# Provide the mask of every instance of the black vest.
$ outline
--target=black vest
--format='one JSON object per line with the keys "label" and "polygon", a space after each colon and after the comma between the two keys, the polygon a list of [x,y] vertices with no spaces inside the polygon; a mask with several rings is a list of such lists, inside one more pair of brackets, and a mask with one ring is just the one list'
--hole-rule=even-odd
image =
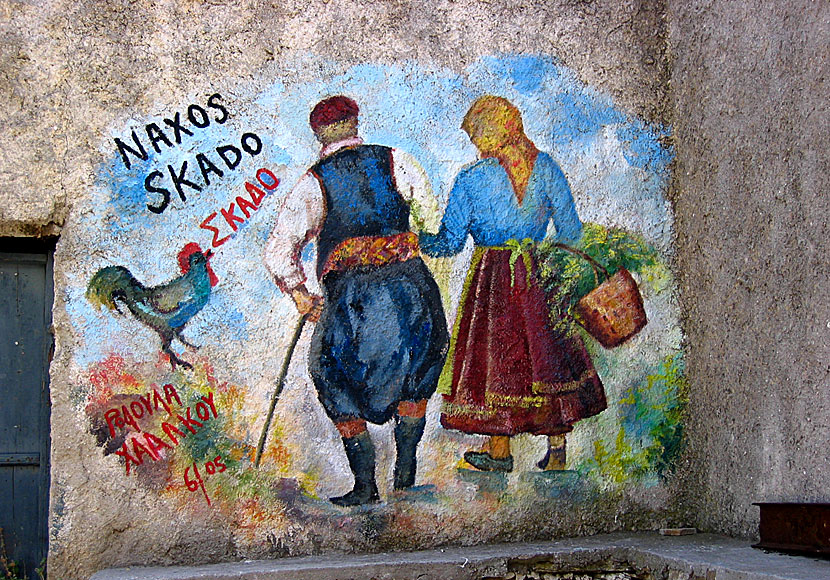
{"label": "black vest", "polygon": [[316,163],[311,170],[320,183],[325,200],[326,215],[318,241],[317,256],[317,271],[319,276],[331,251],[348,238],[367,236],[388,236],[409,231],[409,207],[395,186],[393,172],[391,148],[377,145],[361,145],[356,147],[342,149]]}

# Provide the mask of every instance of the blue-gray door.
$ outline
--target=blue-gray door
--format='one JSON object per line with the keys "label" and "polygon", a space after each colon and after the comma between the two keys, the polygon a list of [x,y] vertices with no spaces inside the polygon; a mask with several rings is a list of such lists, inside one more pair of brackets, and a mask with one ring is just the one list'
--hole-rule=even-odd
{"label": "blue-gray door", "polygon": [[37,580],[36,568],[45,560],[48,541],[47,523],[49,479],[49,430],[50,408],[48,368],[52,345],[50,329],[52,300],[52,252],[40,244],[0,240],[0,520],[7,559],[21,564],[20,574]]}

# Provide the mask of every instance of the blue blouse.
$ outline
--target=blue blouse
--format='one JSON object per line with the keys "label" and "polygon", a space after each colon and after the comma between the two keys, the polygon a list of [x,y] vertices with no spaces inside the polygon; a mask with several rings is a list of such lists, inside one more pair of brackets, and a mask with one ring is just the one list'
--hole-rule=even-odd
{"label": "blue blouse", "polygon": [[582,224],[578,217],[569,185],[557,163],[547,153],[539,152],[527,185],[522,203],[518,202],[508,175],[495,158],[484,158],[462,169],[454,183],[438,234],[421,233],[420,244],[422,251],[428,255],[442,257],[454,255],[463,250],[468,233],[476,245],[489,246],[502,246],[510,239],[520,241],[528,238],[539,243],[545,236],[549,222],[552,218],[556,229],[556,240],[562,242],[577,242],[581,236]]}

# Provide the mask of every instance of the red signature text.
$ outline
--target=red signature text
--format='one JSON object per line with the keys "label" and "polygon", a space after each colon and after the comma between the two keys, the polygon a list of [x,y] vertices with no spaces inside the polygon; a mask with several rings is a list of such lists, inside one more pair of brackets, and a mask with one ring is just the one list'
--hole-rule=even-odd
{"label": "red signature text", "polygon": [[[202,395],[196,403],[183,409],[180,397],[173,386],[168,384],[163,387],[163,395],[156,389],[134,402],[107,410],[104,415],[112,438],[119,432],[126,431],[127,436],[120,449],[114,452],[124,459],[126,474],[130,474],[132,468],[142,465],[145,460],[156,461],[166,456],[168,450],[172,451],[187,436],[197,434],[207,421],[219,417],[212,390],[206,395]],[[161,408],[166,412],[166,417],[161,423],[161,432],[157,434],[142,430],[137,420],[147,415],[152,415]],[[173,400],[178,404],[178,408],[173,408]]]}
{"label": "red signature text", "polygon": [[[185,469],[184,476],[184,483],[189,491],[194,492],[201,489],[209,507],[211,502],[205,487],[203,478],[195,461],[191,466]],[[211,461],[206,462],[202,468],[206,478],[216,473],[223,473],[227,468],[220,455]]]}

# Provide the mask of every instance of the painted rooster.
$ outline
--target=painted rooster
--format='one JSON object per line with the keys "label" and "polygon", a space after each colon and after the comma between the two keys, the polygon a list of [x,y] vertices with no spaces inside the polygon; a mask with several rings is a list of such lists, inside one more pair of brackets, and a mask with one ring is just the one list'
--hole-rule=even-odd
{"label": "painted rooster", "polygon": [[178,365],[191,370],[192,365],[178,357],[171,349],[172,339],[177,339],[186,346],[197,348],[182,337],[181,333],[186,323],[205,306],[209,299],[212,288],[218,281],[209,264],[212,251],[202,252],[198,244],[189,242],[178,254],[178,261],[183,275],[162,285],[146,288],[124,266],[108,266],[97,271],[90,280],[86,293],[87,298],[99,308],[105,306],[124,315],[118,304],[124,305],[135,318],[158,333],[162,342],[162,351],[168,355],[173,369]]}

